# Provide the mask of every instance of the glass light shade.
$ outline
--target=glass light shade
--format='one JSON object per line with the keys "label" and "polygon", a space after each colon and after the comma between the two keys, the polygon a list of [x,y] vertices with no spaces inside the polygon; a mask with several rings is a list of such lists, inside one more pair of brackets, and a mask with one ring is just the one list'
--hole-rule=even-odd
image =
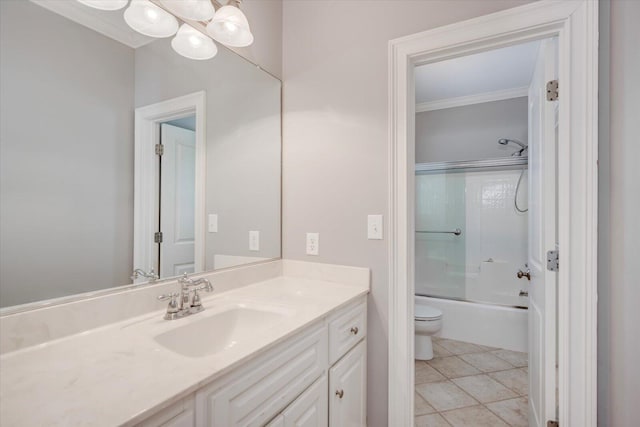
{"label": "glass light shade", "polygon": [[132,0],[130,6],[124,11],[124,19],[129,26],[136,31],[146,36],[159,38],[173,36],[178,29],[178,21],[174,16],[147,0]]}
{"label": "glass light shade", "polygon": [[161,0],[161,4],[163,5],[172,12],[183,18],[196,21],[208,21],[215,15],[215,10],[210,0]]}
{"label": "glass light shade", "polygon": [[227,5],[220,8],[215,14],[212,20],[207,26],[207,32],[217,41],[228,46],[237,47],[243,47],[251,45],[254,39],[249,27],[247,19],[241,10],[234,6]]}
{"label": "glass light shade", "polygon": [[112,11],[121,9],[127,5],[128,0],[77,0],[78,2],[90,7],[101,10]]}
{"label": "glass light shade", "polygon": [[171,43],[172,48],[179,54],[190,59],[199,60],[204,60],[212,58],[217,54],[217,48],[214,42],[208,37],[187,24],[182,24],[179,29],[176,35],[173,39]]}

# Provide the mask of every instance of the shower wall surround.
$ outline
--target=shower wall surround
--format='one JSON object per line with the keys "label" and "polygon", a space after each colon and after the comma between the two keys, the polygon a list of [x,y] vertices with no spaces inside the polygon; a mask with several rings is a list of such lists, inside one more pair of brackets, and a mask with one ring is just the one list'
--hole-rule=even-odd
{"label": "shower wall surround", "polygon": [[[520,290],[527,290],[528,282],[516,278],[516,273],[527,261],[527,215],[515,211],[514,204],[517,182],[521,171],[515,170],[461,172],[455,173],[435,173],[416,176],[416,229],[436,231],[462,229],[460,237],[452,234],[416,234],[416,293],[432,296],[514,306],[527,306],[526,298],[519,296]],[[519,204],[526,206],[527,194],[526,172],[518,196]]]}

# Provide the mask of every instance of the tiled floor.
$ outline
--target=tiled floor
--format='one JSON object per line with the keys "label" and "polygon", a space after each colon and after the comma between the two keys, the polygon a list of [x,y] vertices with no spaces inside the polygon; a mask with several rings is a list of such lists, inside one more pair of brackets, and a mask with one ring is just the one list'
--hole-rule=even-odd
{"label": "tiled floor", "polygon": [[528,371],[527,354],[482,346],[464,342],[434,338],[434,358],[429,361],[415,361],[415,426],[420,427],[490,427],[510,426],[514,427],[528,427]]}

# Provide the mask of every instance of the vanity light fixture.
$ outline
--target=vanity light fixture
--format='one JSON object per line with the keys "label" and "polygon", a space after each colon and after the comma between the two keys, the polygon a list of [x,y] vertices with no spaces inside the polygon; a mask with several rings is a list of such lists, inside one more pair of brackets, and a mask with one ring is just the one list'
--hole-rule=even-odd
{"label": "vanity light fixture", "polygon": [[[216,0],[132,0],[129,6],[124,13],[124,19],[129,26],[136,31],[146,36],[160,38],[176,35],[171,44],[177,53],[191,59],[209,59],[216,55],[218,49],[211,40],[204,35],[205,28],[207,33],[215,40],[224,45],[234,47],[245,47],[251,45],[254,40],[247,18],[239,8],[241,0],[227,0],[227,4],[223,5]],[[126,6],[128,0],[76,0],[84,5],[103,10],[117,10]],[[185,22],[180,27],[178,18]]]}
{"label": "vanity light fixture", "polygon": [[174,50],[181,55],[190,59],[199,60],[204,60],[212,58],[217,54],[217,48],[213,40],[194,28],[187,24],[182,24],[176,35],[171,42],[171,45]]}
{"label": "vanity light fixture", "polygon": [[130,6],[125,10],[124,15],[125,22],[134,30],[146,36],[160,38],[172,36],[177,32],[179,24],[175,17],[149,0],[131,0]]}
{"label": "vanity light fixture", "polygon": [[101,10],[112,11],[118,10],[124,8],[127,4],[129,0],[77,0],[81,3],[90,7]]}
{"label": "vanity light fixture", "polygon": [[238,1],[231,1],[231,2],[217,10],[212,20],[207,25],[207,32],[217,41],[225,45],[235,47],[245,47],[251,45],[254,39],[249,26],[247,18],[241,10],[237,7]]}
{"label": "vanity light fixture", "polygon": [[160,4],[166,7],[168,11],[182,18],[195,21],[208,21],[212,19],[215,13],[215,9],[214,6],[210,0],[160,0]]}

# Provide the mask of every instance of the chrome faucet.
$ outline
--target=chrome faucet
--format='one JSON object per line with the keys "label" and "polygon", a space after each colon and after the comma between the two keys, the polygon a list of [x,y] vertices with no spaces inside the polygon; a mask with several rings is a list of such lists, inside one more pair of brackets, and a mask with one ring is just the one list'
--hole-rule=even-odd
{"label": "chrome faucet", "polygon": [[159,279],[159,275],[155,274],[154,270],[152,267],[148,273],[143,270],[139,268],[136,268],[133,272],[132,276],[130,276],[131,281],[132,280],[136,280],[140,277],[148,278],[150,282],[154,282],[155,280]]}
{"label": "chrome faucet", "polygon": [[178,281],[180,285],[180,292],[161,295],[157,297],[160,300],[169,300],[166,313],[164,317],[167,321],[181,318],[204,310],[198,291],[212,292],[214,289],[210,281],[205,278],[195,279],[195,280],[188,277],[186,272]]}

